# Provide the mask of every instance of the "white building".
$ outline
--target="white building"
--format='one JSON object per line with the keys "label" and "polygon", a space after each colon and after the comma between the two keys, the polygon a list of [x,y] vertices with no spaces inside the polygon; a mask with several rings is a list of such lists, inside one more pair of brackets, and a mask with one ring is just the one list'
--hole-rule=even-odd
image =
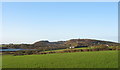
{"label": "white building", "polygon": [[72,49],[70,48],[76,48],[74,46],[72,46],[68,48]]}

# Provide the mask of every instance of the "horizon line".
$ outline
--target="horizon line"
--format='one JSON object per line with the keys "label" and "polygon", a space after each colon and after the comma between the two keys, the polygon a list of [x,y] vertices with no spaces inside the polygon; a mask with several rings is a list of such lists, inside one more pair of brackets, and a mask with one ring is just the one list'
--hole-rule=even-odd
{"label": "horizon line", "polygon": [[45,40],[37,40],[31,43],[0,43],[0,45],[5,44],[32,44],[39,41],[43,41],[54,42],[64,41],[68,41],[74,39],[86,39],[95,40],[106,41],[111,42],[120,43],[117,41],[113,41],[101,39],[89,38],[70,38],[72,39],[60,40],[56,40],[52,41],[44,39]]}

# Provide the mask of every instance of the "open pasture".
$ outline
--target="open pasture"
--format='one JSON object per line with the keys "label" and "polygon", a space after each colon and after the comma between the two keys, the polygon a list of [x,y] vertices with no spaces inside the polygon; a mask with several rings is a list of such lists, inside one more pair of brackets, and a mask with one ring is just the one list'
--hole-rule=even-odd
{"label": "open pasture", "polygon": [[96,51],[92,52],[82,52],[66,53],[58,53],[52,54],[36,55],[25,55],[17,56],[7,55],[3,55],[2,59],[3,57],[3,61],[2,66],[4,68],[117,68],[118,66],[118,51]]}

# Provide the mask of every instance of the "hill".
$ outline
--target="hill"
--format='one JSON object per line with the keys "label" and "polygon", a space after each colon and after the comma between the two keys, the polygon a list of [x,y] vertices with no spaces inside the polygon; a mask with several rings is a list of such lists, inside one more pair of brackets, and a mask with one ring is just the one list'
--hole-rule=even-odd
{"label": "hill", "polygon": [[53,42],[45,41],[39,41],[32,44],[3,44],[2,46],[5,48],[22,49],[45,49],[43,50],[49,49],[53,50],[54,49],[65,49],[71,47],[71,46],[76,47],[86,47],[97,46],[101,45],[114,46],[120,46],[120,44],[115,42],[106,41],[91,39],[70,39],[72,40],[62,41]]}

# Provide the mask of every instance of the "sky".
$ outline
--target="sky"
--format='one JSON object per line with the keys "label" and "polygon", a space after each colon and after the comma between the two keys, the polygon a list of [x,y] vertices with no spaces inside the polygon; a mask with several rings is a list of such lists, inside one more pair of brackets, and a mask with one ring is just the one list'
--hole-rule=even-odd
{"label": "sky", "polygon": [[117,42],[118,40],[118,3],[116,2],[6,2],[2,3],[2,43],[33,43],[37,41],[43,40],[56,41],[63,41],[71,39],[79,39],[77,38],[84,39],[95,39],[109,41]]}

